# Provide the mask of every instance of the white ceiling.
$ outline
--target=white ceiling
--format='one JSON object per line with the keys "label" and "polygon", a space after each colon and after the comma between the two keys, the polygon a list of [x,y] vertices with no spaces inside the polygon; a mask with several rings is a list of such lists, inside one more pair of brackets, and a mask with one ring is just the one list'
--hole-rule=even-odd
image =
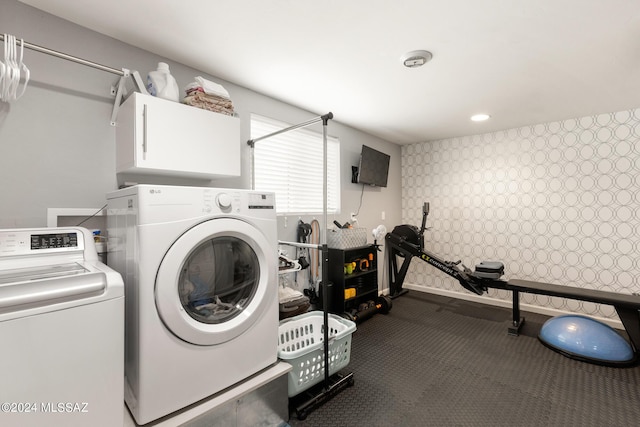
{"label": "white ceiling", "polygon": [[[21,0],[26,3],[91,29],[245,87],[308,110],[316,114],[334,113],[335,120],[400,144],[507,129],[515,127],[640,107],[640,0],[235,0],[231,1],[193,0]],[[421,68],[404,68],[400,59],[407,51],[423,49],[433,52],[433,60]],[[481,111],[493,116],[488,122],[472,123],[468,117]]]}

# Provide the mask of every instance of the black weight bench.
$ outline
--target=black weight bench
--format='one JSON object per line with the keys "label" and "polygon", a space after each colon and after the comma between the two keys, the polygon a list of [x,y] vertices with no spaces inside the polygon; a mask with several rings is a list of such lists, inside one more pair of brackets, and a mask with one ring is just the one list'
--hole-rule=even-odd
{"label": "black weight bench", "polygon": [[512,313],[512,324],[508,331],[510,335],[518,335],[521,327],[524,323],[524,317],[520,317],[519,293],[522,292],[560,297],[610,305],[614,306],[632,344],[634,351],[640,350],[640,295],[634,295],[565,286],[517,279],[506,282],[497,280],[487,283],[488,287],[512,291],[513,302]]}

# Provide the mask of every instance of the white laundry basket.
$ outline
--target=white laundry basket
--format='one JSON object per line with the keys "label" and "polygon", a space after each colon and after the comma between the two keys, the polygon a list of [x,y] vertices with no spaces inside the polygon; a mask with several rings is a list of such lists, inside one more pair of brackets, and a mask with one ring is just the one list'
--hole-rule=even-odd
{"label": "white laundry basket", "polygon": [[[294,396],[314,385],[324,379],[324,315],[322,311],[313,311],[280,321],[278,340],[278,357],[292,365],[292,369],[288,375],[288,397]],[[333,314],[328,314],[329,355],[329,375],[332,375],[347,366],[350,360],[351,336],[356,329],[356,323]]]}

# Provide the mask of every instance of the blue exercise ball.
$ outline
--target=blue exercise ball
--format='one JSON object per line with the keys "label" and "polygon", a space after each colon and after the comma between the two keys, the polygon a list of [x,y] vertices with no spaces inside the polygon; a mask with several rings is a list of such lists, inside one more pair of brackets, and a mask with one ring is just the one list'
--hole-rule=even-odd
{"label": "blue exercise ball", "polygon": [[629,343],[613,328],[601,322],[586,316],[576,315],[565,315],[552,318],[546,321],[542,327],[538,336],[539,340],[548,347],[568,357],[587,362],[610,366],[626,366],[634,363],[636,359],[635,352]]}

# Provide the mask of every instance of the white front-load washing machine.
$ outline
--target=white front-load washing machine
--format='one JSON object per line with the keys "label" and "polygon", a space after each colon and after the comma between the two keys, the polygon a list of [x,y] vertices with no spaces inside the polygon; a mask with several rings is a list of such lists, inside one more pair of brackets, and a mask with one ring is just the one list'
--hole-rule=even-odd
{"label": "white front-load washing machine", "polygon": [[149,185],[137,185],[107,194],[108,265],[122,274],[125,284],[125,401],[138,424],[145,424],[195,403],[243,380],[277,362],[278,305],[277,300],[277,230],[274,194],[247,190]]}

